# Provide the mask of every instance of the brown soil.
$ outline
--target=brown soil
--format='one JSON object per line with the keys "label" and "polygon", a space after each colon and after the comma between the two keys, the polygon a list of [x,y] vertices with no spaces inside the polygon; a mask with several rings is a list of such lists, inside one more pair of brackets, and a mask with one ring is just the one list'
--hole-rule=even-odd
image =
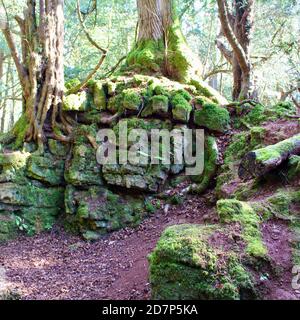
{"label": "brown soil", "polygon": [[300,131],[300,125],[299,121],[295,119],[293,120],[286,120],[283,119],[272,122],[269,122],[263,126],[266,130],[265,141],[264,141],[266,145],[276,144],[277,143],[281,141],[289,138],[299,133]]}
{"label": "brown soil", "polygon": [[170,225],[186,223],[201,223],[215,221],[214,211],[206,205],[203,199],[190,199],[185,202],[184,206],[175,207],[171,206],[166,214],[163,209],[143,222],[137,229],[128,228],[110,235],[95,243],[88,243],[75,236],[69,235],[58,227],[50,233],[45,233],[31,238],[21,237],[4,245],[0,246],[0,266],[5,267],[7,280],[13,289],[17,288],[21,293],[23,299],[81,299],[150,299],[147,256],[153,249],[163,230]]}

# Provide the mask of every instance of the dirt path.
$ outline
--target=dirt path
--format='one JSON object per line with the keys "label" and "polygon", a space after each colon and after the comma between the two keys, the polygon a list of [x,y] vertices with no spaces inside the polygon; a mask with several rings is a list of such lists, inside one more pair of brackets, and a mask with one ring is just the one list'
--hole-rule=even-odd
{"label": "dirt path", "polygon": [[50,233],[43,234],[31,238],[21,237],[4,245],[0,246],[0,265],[6,269],[6,276],[12,287],[16,288],[22,292],[23,299],[135,299],[148,299],[150,296],[148,280],[148,267],[147,256],[154,248],[161,233],[167,226],[180,223],[201,223],[214,220],[214,212],[205,204],[204,199],[194,200],[187,200],[183,206],[171,207],[167,213],[161,211],[145,221],[136,229],[126,229],[115,233],[95,243],[88,243],[83,241],[78,237],[67,234],[60,228],[56,228]]}

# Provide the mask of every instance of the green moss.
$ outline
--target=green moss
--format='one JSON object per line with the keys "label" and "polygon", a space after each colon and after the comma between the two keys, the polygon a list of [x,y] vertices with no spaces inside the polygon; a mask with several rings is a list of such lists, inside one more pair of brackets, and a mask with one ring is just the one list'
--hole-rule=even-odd
{"label": "green moss", "polygon": [[108,190],[107,188],[93,186],[85,190],[81,190],[70,187],[67,188],[65,195],[65,202],[69,218],[68,223],[76,226],[85,237],[91,232],[99,237],[107,233],[129,226],[136,226],[141,222],[142,218],[146,216],[147,212],[143,198],[134,198],[130,196],[121,196]]}
{"label": "green moss", "polygon": [[192,225],[179,225],[167,228],[162,235],[153,253],[149,256],[150,266],[150,279],[153,299],[182,300],[191,299],[195,300],[202,299],[240,299],[242,295],[243,290],[252,290],[253,286],[250,274],[245,269],[239,261],[235,253],[230,251],[224,252],[221,249],[213,247],[209,242],[209,238],[217,231],[223,231],[216,226]]}
{"label": "green moss", "polygon": [[259,104],[255,105],[250,111],[247,115],[241,118],[239,124],[247,123],[248,125],[257,126],[267,121],[275,121],[275,120],[283,118],[290,115],[296,114],[297,110],[296,110],[295,106],[288,102],[281,102],[271,106],[266,106]]}
{"label": "green moss", "polygon": [[15,237],[17,233],[17,228],[14,217],[12,214],[1,210],[0,213],[0,244]]}
{"label": "green moss", "polygon": [[161,95],[157,95],[150,98],[149,101],[148,105],[142,113],[142,117],[147,117],[154,114],[161,116],[168,116],[169,105],[169,101],[167,96]]}
{"label": "green moss", "polygon": [[30,156],[27,162],[26,174],[29,177],[50,185],[55,186],[64,185],[64,168],[65,164],[63,160],[59,160],[55,159],[49,154],[42,157],[40,156],[33,156],[35,155]]}
{"label": "green moss", "polygon": [[250,255],[254,257],[265,257],[267,253],[267,250],[262,240],[262,236],[260,230],[260,223],[262,222],[260,217],[255,211],[249,203],[243,202],[236,200],[219,200],[217,204],[217,209],[221,222],[228,223],[235,222],[239,222],[243,229],[242,236],[247,245],[246,252]]}
{"label": "green moss", "polygon": [[110,112],[115,113],[119,112],[119,113],[124,111],[123,108],[122,102],[123,100],[123,95],[121,94],[119,94],[109,99],[107,108]]}
{"label": "green moss", "polygon": [[87,93],[84,91],[81,92],[77,94],[71,94],[65,97],[63,103],[63,110],[66,111],[87,111]]}
{"label": "green moss", "polygon": [[99,185],[103,185],[100,166],[97,162],[96,157],[96,151],[89,145],[82,144],[74,146],[71,160],[66,169],[64,175],[66,182],[75,186]]}
{"label": "green moss", "polygon": [[106,110],[107,104],[107,100],[106,93],[103,82],[99,81],[96,81],[94,84],[93,89],[94,104],[97,110],[101,111]]}
{"label": "green moss", "polygon": [[270,161],[274,161],[276,159],[281,159],[282,155],[285,154],[289,154],[300,140],[300,134],[299,134],[273,145],[268,146],[254,151],[256,156],[256,160],[258,164],[259,163]]}
{"label": "green moss", "polygon": [[69,80],[65,83],[65,88],[68,90],[70,90],[77,87],[77,86],[81,84],[81,81],[77,78]]}
{"label": "green moss", "polygon": [[289,159],[288,166],[288,171],[287,175],[289,180],[294,180],[292,179],[300,178],[300,156],[293,156]]}
{"label": "green moss", "polygon": [[154,72],[158,72],[162,66],[164,55],[163,56],[164,48],[163,40],[159,41],[148,40],[140,42],[128,55],[127,58],[127,65],[148,73]]}
{"label": "green moss", "polygon": [[216,187],[218,194],[222,194],[222,188],[236,178],[238,173],[238,169],[241,159],[243,159],[246,154],[256,148],[261,147],[264,139],[265,129],[260,127],[254,127],[248,132],[242,132],[234,135],[231,142],[225,151],[224,158],[224,163],[221,168],[221,172],[217,178],[217,187]]}
{"label": "green moss", "polygon": [[50,153],[55,156],[65,158],[67,154],[70,146],[68,144],[64,144],[56,140],[52,139],[48,139],[48,144]]}
{"label": "green moss", "polygon": [[228,111],[224,108],[214,104],[205,103],[200,109],[195,111],[194,120],[195,124],[199,126],[207,128],[207,129],[219,132],[224,132],[229,129],[230,125],[230,115]]}
{"label": "green moss", "polygon": [[142,102],[141,98],[139,94],[136,90],[132,89],[127,89],[123,91],[123,99],[122,104],[123,108],[127,110],[138,111],[140,107]]}
{"label": "green moss", "polygon": [[257,212],[260,212],[266,217],[274,216],[279,218],[288,219],[294,219],[294,215],[298,215],[298,210],[297,208],[300,203],[300,191],[296,191],[285,189],[278,191],[272,196],[261,202],[257,202],[253,203],[253,206]]}
{"label": "green moss", "polygon": [[175,120],[186,123],[189,121],[191,112],[192,112],[192,107],[188,101],[187,100],[185,96],[180,93],[176,93],[172,98],[171,100],[172,108],[172,112],[174,120]]}
{"label": "green moss", "polygon": [[204,171],[202,175],[198,177],[192,177],[193,181],[197,182],[197,186],[193,187],[191,191],[196,193],[199,194],[205,191],[208,187],[212,179],[216,172],[219,155],[218,149],[215,138],[208,136],[205,140],[205,144],[204,165]]}
{"label": "green moss", "polygon": [[209,99],[213,102],[220,105],[224,105],[228,104],[228,101],[222,96],[221,96],[219,92],[215,90],[207,84],[202,80],[198,78],[199,79],[192,79],[189,83],[195,87],[197,91],[197,95],[199,95],[205,97]]}
{"label": "green moss", "polygon": [[21,148],[23,146],[27,131],[28,131],[29,126],[29,122],[26,115],[24,114],[23,114],[16,123],[13,128],[13,133],[15,137],[15,141],[14,146],[15,149]]}

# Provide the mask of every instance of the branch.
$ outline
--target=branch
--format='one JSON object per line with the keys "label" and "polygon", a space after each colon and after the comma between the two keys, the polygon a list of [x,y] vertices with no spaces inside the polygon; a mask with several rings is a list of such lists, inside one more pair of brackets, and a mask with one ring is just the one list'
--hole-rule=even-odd
{"label": "branch", "polygon": [[123,60],[124,60],[128,57],[127,56],[126,54],[125,56],[121,57],[115,66],[102,77],[100,78],[106,78],[112,75],[119,66]]}
{"label": "branch", "polygon": [[105,55],[106,53],[107,55],[107,50],[98,45],[92,38],[89,33],[84,23],[84,22],[81,11],[80,10],[80,0],[77,0],[77,12],[80,23],[81,26],[86,35],[87,38],[93,46],[94,46]]}
{"label": "branch", "polygon": [[249,72],[250,66],[249,67],[249,62],[244,50],[243,49],[235,35],[230,25],[229,19],[226,8],[227,6],[227,0],[217,0],[218,5],[218,9],[223,32],[228,41],[233,49],[239,64],[241,68],[245,73]]}
{"label": "branch", "polygon": [[222,54],[228,62],[232,65],[233,63],[233,52],[227,48],[226,47],[218,38],[215,42],[217,47],[221,52]]}
{"label": "branch", "polygon": [[80,9],[80,0],[77,0],[77,12],[80,23],[87,37],[91,44],[97,48],[102,54],[102,55],[97,65],[79,85],[71,89],[67,92],[67,95],[70,94],[76,93],[84,88],[87,84],[94,76],[100,68],[102,65],[107,55],[107,50],[98,45],[92,38],[89,33],[84,23],[84,22]]}
{"label": "branch", "polygon": [[203,79],[204,81],[209,78],[215,75],[220,73],[224,73],[228,74],[232,73],[232,70],[228,69],[225,69],[218,68],[214,69],[203,76]]}
{"label": "branch", "polygon": [[20,60],[18,54],[17,50],[10,27],[8,21],[8,14],[3,0],[1,0],[2,5],[5,11],[6,17],[6,22],[2,31],[5,38],[16,67],[19,79],[21,83],[23,88],[25,89],[27,78],[24,66],[22,65]]}

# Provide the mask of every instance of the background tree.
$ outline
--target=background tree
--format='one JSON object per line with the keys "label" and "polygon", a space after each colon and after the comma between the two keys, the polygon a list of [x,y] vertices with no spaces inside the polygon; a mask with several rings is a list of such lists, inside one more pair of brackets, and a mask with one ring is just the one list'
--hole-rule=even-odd
{"label": "background tree", "polygon": [[218,40],[217,41],[218,48],[219,48],[226,59],[232,66],[233,72],[233,91],[232,96],[233,100],[244,100],[253,97],[253,80],[252,67],[250,57],[250,43],[253,29],[254,17],[254,0],[233,0],[232,10],[230,10],[227,0],[217,0],[219,16],[222,29],[222,33],[226,38],[230,45],[233,51],[227,49],[225,45]]}
{"label": "background tree", "polygon": [[160,73],[172,79],[182,82],[189,82],[193,77],[201,75],[202,67],[200,61],[187,45],[185,38],[182,33],[179,19],[176,10],[175,0],[137,0],[138,18],[136,46],[128,56],[127,61],[128,66],[138,71],[154,73]]}
{"label": "background tree", "polygon": [[[14,61],[22,89],[24,115],[16,129],[16,133],[21,141],[25,138],[28,141],[36,141],[42,150],[44,139],[48,133],[61,140],[65,140],[64,136],[55,134],[57,123],[57,116],[60,112],[64,89],[63,55],[64,45],[64,0],[52,0],[48,1],[40,0],[38,6],[35,0],[28,0],[24,12],[24,17],[16,16],[14,18],[19,26],[21,38],[20,43],[22,53],[20,58],[12,30],[9,14],[6,9],[6,21],[2,26],[2,31]],[[2,2],[4,8],[5,8],[3,0]]]}

